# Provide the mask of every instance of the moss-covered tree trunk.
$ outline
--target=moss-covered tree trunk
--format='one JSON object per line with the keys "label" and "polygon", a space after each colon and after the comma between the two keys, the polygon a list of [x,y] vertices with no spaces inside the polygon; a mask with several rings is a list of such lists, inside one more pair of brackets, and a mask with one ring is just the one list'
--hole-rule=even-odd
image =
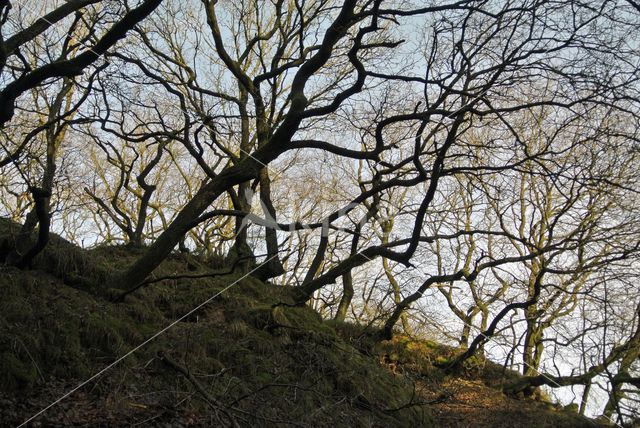
{"label": "moss-covered tree trunk", "polygon": [[342,276],[343,288],[343,294],[340,301],[334,319],[338,321],[344,321],[354,295],[353,280],[352,275],[350,270]]}
{"label": "moss-covered tree trunk", "polygon": [[525,335],[523,355],[523,374],[526,376],[532,376],[536,375],[544,348],[542,340],[543,338],[543,327],[538,323],[537,308],[533,305],[525,310],[527,326],[527,330]]}

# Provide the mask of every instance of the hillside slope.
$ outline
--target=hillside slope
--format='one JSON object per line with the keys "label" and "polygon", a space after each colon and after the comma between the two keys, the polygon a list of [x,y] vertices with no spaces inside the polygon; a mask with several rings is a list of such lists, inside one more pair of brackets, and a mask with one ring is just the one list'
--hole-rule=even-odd
{"label": "hillside slope", "polygon": [[[531,400],[506,397],[483,379],[496,377],[494,364],[483,361],[454,376],[446,376],[439,366],[457,350],[400,336],[378,344],[369,330],[354,325],[325,322],[309,308],[291,306],[290,288],[262,283],[238,273],[223,274],[211,268],[216,262],[178,255],[162,264],[156,276],[181,276],[144,287],[117,304],[78,288],[84,281],[69,283],[59,263],[42,264],[43,270],[23,271],[3,266],[0,276],[0,421],[10,426],[20,424],[121,357],[136,351],[34,419],[48,426],[82,425],[107,426],[142,424],[257,426],[501,426],[593,426],[594,422]],[[85,252],[81,259],[95,266],[83,272],[105,272],[125,265],[136,253],[125,248],[108,248]],[[180,318],[210,298],[210,302],[183,319]],[[164,333],[139,346],[165,328]]]}

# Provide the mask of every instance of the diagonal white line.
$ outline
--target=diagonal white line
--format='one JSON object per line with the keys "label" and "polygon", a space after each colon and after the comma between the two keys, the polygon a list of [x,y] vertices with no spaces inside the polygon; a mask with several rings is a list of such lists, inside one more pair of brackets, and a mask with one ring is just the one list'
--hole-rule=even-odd
{"label": "diagonal white line", "polygon": [[261,267],[276,257],[276,254],[241,277],[236,280],[220,291],[207,299],[182,316],[163,328],[131,350],[98,372],[69,391],[19,425],[18,428],[22,427],[75,392],[94,380],[152,341],[201,308],[209,303],[214,299],[237,284]]}
{"label": "diagonal white line", "polygon": [[240,153],[241,152],[249,156],[249,157],[253,159],[257,162],[261,164],[262,166],[266,168],[267,166],[267,165],[258,159],[253,156],[254,155],[242,149],[240,149]]}

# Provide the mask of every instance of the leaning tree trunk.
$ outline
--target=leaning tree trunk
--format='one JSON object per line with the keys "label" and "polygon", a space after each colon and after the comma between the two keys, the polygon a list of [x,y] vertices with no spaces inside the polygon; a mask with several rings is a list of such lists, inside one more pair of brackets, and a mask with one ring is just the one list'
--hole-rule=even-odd
{"label": "leaning tree trunk", "polygon": [[130,267],[123,272],[114,275],[107,283],[107,288],[132,288],[142,283],[145,279],[171,252],[179,243],[184,236],[197,222],[199,216],[223,193],[234,186],[258,177],[262,167],[270,162],[286,149],[285,141],[290,141],[292,135],[298,127],[301,120],[300,115],[306,104],[306,98],[294,97],[289,115],[271,139],[269,143],[255,151],[252,156],[225,170],[201,187],[191,200],[185,205],[172,222],[165,230]]}
{"label": "leaning tree trunk", "polygon": [[337,321],[344,321],[354,295],[353,280],[351,273],[351,270],[342,275],[343,289],[343,294],[338,307],[336,314],[334,318]]}

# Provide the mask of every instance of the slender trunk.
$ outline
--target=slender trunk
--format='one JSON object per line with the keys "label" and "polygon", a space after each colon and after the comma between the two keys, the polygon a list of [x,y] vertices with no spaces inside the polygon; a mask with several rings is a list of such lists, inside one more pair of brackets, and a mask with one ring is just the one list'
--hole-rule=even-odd
{"label": "slender trunk", "polygon": [[[389,265],[387,258],[382,258],[383,268],[386,276],[392,288],[395,305],[398,305],[402,300],[399,283],[396,280]],[[388,244],[390,234],[393,227],[393,220],[386,220],[381,222],[382,236],[381,244]],[[406,311],[402,311],[400,315],[400,319],[403,329],[406,334],[411,334],[411,330],[406,313]]]}
{"label": "slender trunk", "polygon": [[[244,218],[235,217],[235,242],[232,248],[230,256],[238,261],[240,268],[247,273],[255,264],[255,258],[253,252],[247,242],[248,236],[248,225]],[[248,96],[247,90],[240,85],[239,88],[239,104],[241,133],[240,134],[240,151],[239,155],[240,159],[245,159],[251,151],[250,132],[250,121],[247,109]],[[237,196],[231,198],[235,209],[241,211],[249,213],[251,209],[253,194],[249,180],[238,184]]]}
{"label": "slender trunk", "polygon": [[[150,200],[157,187],[146,182],[146,178],[159,163],[162,158],[165,143],[161,142],[158,146],[155,156],[145,167],[137,177],[136,180],[142,191],[135,227],[131,236],[130,245],[134,247],[141,248],[144,244],[144,229],[146,224],[147,216]],[[184,247],[183,242],[180,248]]]}
{"label": "slender trunk", "polygon": [[354,293],[353,283],[353,279],[350,271],[342,275],[343,289],[343,294],[341,299],[334,319],[338,321],[344,321],[346,317],[347,312],[350,306]]}
{"label": "slender trunk", "polygon": [[523,375],[528,376],[535,375],[537,367],[535,367],[534,356],[535,348],[536,346],[537,324],[535,316],[536,310],[533,306],[525,310],[527,327],[524,342],[524,347],[522,356],[523,362],[523,366],[522,371]]}
{"label": "slender trunk", "polygon": [[[342,321],[346,318],[346,313],[350,305],[354,295],[353,280],[351,268],[347,268],[342,274],[343,286],[343,293],[335,318],[337,320]],[[377,215],[379,200],[376,196],[367,211],[355,228],[353,239],[352,237],[350,252],[351,256],[355,256],[357,252],[361,229],[363,224],[367,222],[372,218]],[[323,232],[328,234],[328,230],[323,227]]]}
{"label": "slender trunk", "polygon": [[329,232],[328,225],[323,224],[321,235],[321,239],[318,248],[307,273],[302,283],[304,284],[314,279],[320,269],[325,256],[325,254],[328,244]]}
{"label": "slender trunk", "polygon": [[471,317],[467,316],[464,321],[464,324],[461,336],[459,342],[460,347],[468,348],[468,343],[470,334],[471,324],[472,320]]}
{"label": "slender trunk", "polygon": [[[58,93],[45,119],[49,124],[44,133],[46,144],[46,157],[43,175],[41,181],[41,186],[32,186],[30,190],[34,201],[34,207],[28,214],[19,235],[14,249],[7,258],[7,263],[22,269],[30,266],[34,259],[46,246],[49,240],[50,222],[51,218],[50,209],[50,202],[55,180],[57,155],[61,143],[65,136],[67,128],[66,123],[56,127],[55,122],[63,111],[63,105],[66,99],[66,111],[68,111],[71,101],[73,83],[71,79],[65,78],[62,87]],[[32,236],[37,223],[39,227],[36,241],[33,243]]]}
{"label": "slender trunk", "polygon": [[[235,217],[235,241],[227,257],[230,259],[229,262],[234,263],[237,261],[239,267],[246,272],[253,268],[255,264],[255,257],[247,241],[248,237],[248,225],[242,217]],[[251,209],[252,192],[250,188],[250,182],[239,183],[237,195],[232,196],[232,202],[235,210],[249,213]]]}
{"label": "slender trunk", "polygon": [[580,415],[584,415],[585,414],[586,406],[591,388],[592,383],[588,382],[585,386],[583,391],[581,404],[579,409],[579,413]]}
{"label": "slender trunk", "polygon": [[[392,288],[393,295],[395,304],[399,304],[402,300],[399,283],[396,280],[392,273],[387,259],[383,257],[382,261],[384,270],[388,280]],[[407,316],[406,311],[403,311],[400,316],[400,320],[404,331],[407,334],[411,334],[411,328]],[[385,236],[382,240],[383,244],[388,244],[388,239],[386,233]],[[385,231],[383,228],[383,232]]]}
{"label": "slender trunk", "polygon": [[[274,227],[267,225],[265,228],[265,238],[267,250],[267,262],[260,268],[256,271],[255,276],[264,281],[274,277],[281,276],[285,271],[278,254],[279,248],[277,238],[277,232]],[[276,211],[271,201],[271,197],[270,179],[268,174],[268,170],[265,166],[260,173],[260,197],[263,210],[270,223],[276,223]]]}
{"label": "slender trunk", "polygon": [[[523,354],[523,367],[522,371],[525,376],[534,376],[538,374],[539,363],[543,349],[542,337],[543,333],[543,327],[540,322],[540,313],[538,310],[538,304],[537,302],[525,308],[526,330],[525,340]],[[543,274],[541,273],[539,263],[534,259],[532,262],[532,266],[529,278],[529,283],[528,296],[529,300],[533,300],[537,294],[535,283],[542,281]]]}

